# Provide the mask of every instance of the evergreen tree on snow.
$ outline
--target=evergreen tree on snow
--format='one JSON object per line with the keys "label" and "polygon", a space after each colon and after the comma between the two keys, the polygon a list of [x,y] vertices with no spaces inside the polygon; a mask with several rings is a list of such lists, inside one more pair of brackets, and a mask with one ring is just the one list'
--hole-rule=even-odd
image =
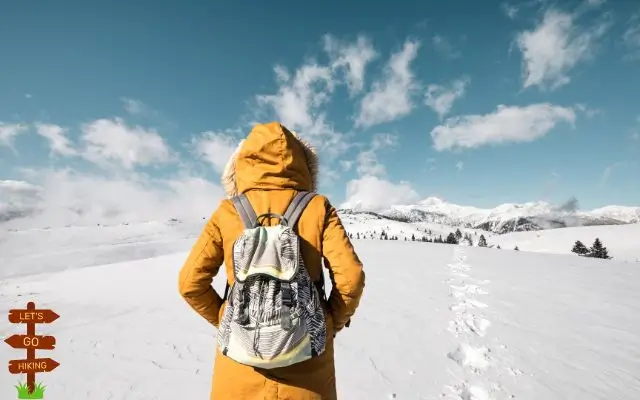
{"label": "evergreen tree on snow", "polygon": [[481,247],[487,247],[487,242],[485,237],[483,236],[485,235],[481,235],[478,242],[478,246]]}
{"label": "evergreen tree on snow", "polygon": [[589,254],[589,249],[579,240],[577,240],[574,245],[571,251],[576,254],[584,256],[585,255]]}
{"label": "evergreen tree on snow", "polygon": [[517,245],[514,247],[515,252],[516,251],[519,251],[519,249]]}
{"label": "evergreen tree on snow", "polygon": [[413,241],[417,240],[415,238],[415,236],[416,235],[412,234],[411,240]]}
{"label": "evergreen tree on snow", "polygon": [[458,240],[455,234],[453,233],[451,233],[447,236],[446,243],[451,244],[458,244]]}
{"label": "evergreen tree on snow", "polygon": [[607,248],[603,246],[603,245],[599,238],[596,238],[590,250],[590,256],[596,258],[606,259],[610,259],[612,257],[609,257]]}
{"label": "evergreen tree on snow", "polygon": [[498,246],[495,248],[500,249],[501,249],[500,245],[496,245]]}
{"label": "evergreen tree on snow", "polygon": [[463,236],[460,230],[458,228],[455,232],[455,238],[459,241],[462,237]]}

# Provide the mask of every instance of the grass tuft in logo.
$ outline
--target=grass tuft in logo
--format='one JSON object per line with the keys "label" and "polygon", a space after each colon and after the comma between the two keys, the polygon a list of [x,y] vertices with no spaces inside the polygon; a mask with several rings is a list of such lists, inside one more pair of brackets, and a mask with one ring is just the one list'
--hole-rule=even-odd
{"label": "grass tuft in logo", "polygon": [[44,394],[46,387],[40,383],[36,383],[34,386],[34,391],[31,393],[29,393],[29,389],[27,383],[21,383],[15,386],[18,392],[18,399],[44,399]]}

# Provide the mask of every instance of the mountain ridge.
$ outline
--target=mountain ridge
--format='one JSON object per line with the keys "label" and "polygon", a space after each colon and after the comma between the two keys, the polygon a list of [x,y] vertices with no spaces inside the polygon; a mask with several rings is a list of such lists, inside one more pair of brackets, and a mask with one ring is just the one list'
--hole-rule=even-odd
{"label": "mountain ridge", "polygon": [[515,231],[531,231],[566,227],[600,225],[614,225],[634,223],[640,223],[640,207],[611,205],[606,206],[587,211],[578,210],[577,200],[574,198],[559,206],[542,201],[522,203],[505,203],[492,208],[483,208],[453,204],[436,197],[429,197],[414,204],[400,205],[393,205],[385,209],[373,210],[362,209],[358,204],[353,205],[346,203],[342,204],[338,210],[343,214],[354,214],[365,213],[393,220],[408,222],[426,222],[477,229],[500,234]]}

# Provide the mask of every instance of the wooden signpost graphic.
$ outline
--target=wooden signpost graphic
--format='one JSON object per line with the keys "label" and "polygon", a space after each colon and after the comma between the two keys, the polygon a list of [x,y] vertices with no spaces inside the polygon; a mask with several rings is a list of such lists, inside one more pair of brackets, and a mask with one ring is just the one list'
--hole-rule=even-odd
{"label": "wooden signpost graphic", "polygon": [[9,311],[8,320],[12,323],[21,323],[26,324],[26,335],[17,334],[9,337],[4,340],[9,346],[18,349],[26,349],[26,359],[14,360],[9,361],[9,372],[12,374],[26,374],[28,393],[33,393],[35,389],[35,379],[36,373],[50,372],[60,365],[50,358],[36,358],[35,350],[54,350],[56,343],[56,339],[52,336],[47,336],[35,335],[36,324],[50,323],[58,319],[60,316],[51,310],[45,309],[36,309],[35,303],[29,302],[26,309],[13,309]]}

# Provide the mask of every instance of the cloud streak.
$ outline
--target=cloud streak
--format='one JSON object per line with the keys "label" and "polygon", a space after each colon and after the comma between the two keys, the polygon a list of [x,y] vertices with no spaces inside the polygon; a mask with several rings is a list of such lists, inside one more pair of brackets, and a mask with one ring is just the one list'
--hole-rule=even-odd
{"label": "cloud streak", "polygon": [[0,121],[0,146],[4,146],[13,149],[14,139],[19,135],[26,132],[28,129],[26,125],[22,124],[8,124]]}
{"label": "cloud streak", "polygon": [[574,109],[554,105],[547,103],[541,103],[522,107],[499,105],[493,113],[482,115],[470,115],[459,117],[449,118],[441,125],[434,128],[431,132],[434,148],[438,151],[477,148],[481,146],[523,142],[531,142],[544,136],[561,122],[574,124],[576,117]]}
{"label": "cloud streak", "polygon": [[594,25],[583,27],[576,23],[583,11],[571,13],[562,12],[554,9],[549,9],[544,14],[540,22],[534,29],[521,32],[516,39],[516,43],[523,56],[523,88],[527,88],[535,86],[544,90],[554,90],[571,82],[569,73],[581,63],[589,60],[594,56],[596,46],[611,25],[609,18],[601,18]]}
{"label": "cloud streak", "polygon": [[379,54],[375,50],[369,38],[360,34],[354,44],[340,40],[331,35],[324,36],[324,45],[325,51],[329,54],[331,61],[331,68],[335,71],[344,71],[349,93],[352,96],[362,91],[364,87],[366,67],[372,61],[377,58]]}
{"label": "cloud streak", "polygon": [[60,126],[53,124],[36,123],[35,126],[37,134],[41,136],[47,140],[50,147],[50,155],[72,156],[76,155],[77,152],[69,138],[67,136],[68,130]]}
{"label": "cloud streak", "polygon": [[470,82],[470,78],[466,76],[455,80],[449,86],[443,86],[434,84],[428,85],[424,103],[437,113],[440,119],[441,119],[449,113],[453,107],[454,102],[464,96],[466,89]]}
{"label": "cloud streak", "polygon": [[122,167],[131,171],[135,166],[145,166],[166,163],[174,159],[172,152],[162,136],[157,131],[137,126],[130,126],[121,118],[113,119],[99,119],[84,125],[82,129],[83,133],[82,138],[84,146],[81,153],[84,158],[102,167]]}
{"label": "cloud streak", "polygon": [[412,96],[419,87],[410,66],[415,59],[420,45],[418,41],[407,40],[400,51],[393,53],[384,69],[382,78],[374,82],[370,91],[361,100],[359,112],[355,121],[356,128],[368,128],[383,123],[392,121],[410,113],[414,107]]}

